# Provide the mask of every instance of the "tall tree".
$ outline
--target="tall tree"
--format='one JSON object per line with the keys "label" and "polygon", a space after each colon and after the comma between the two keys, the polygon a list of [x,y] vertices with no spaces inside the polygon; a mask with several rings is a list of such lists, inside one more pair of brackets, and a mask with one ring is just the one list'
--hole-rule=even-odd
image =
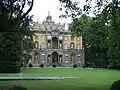
{"label": "tall tree", "polygon": [[107,48],[102,46],[104,41],[105,36],[104,27],[105,26],[103,21],[102,20],[104,19],[98,19],[97,17],[91,18],[93,17],[89,17],[85,15],[81,16],[81,17],[76,19],[71,23],[69,28],[74,34],[75,35],[80,36],[78,35],[82,35],[83,37],[83,42],[84,42],[83,44],[85,48],[85,56],[86,64],[90,66],[94,65],[99,67],[103,67],[107,65],[108,64],[107,57]]}
{"label": "tall tree", "polygon": [[[0,56],[1,60],[0,67],[0,72],[19,72],[21,67],[23,66],[23,55],[25,50],[27,53],[27,55],[31,52],[26,49],[27,48],[32,49],[31,45],[29,45],[26,47],[25,48],[25,44],[31,44],[31,38],[26,39],[27,41],[24,40],[25,36],[27,37],[31,37],[32,33],[30,30],[31,30],[32,18],[33,17],[28,15],[30,11],[31,11],[33,6],[33,1],[35,0],[1,0],[0,3]],[[24,10],[27,9],[24,7],[29,6],[28,10]]]}
{"label": "tall tree", "polygon": [[[120,26],[119,28],[120,18],[119,19],[120,11],[120,4],[119,0],[96,0],[96,4],[97,4],[96,8],[99,8],[97,9],[99,10],[95,11],[95,13],[97,20],[94,20],[94,25],[93,23],[94,29],[95,30],[97,30],[99,34],[97,37],[99,37],[99,35],[103,35],[102,36],[102,38],[99,38],[98,43],[99,44],[100,44],[100,48],[99,53],[102,47],[104,51],[105,49],[107,53],[107,54],[104,53],[104,57],[106,54],[107,57],[105,58],[109,58],[109,63],[109,64],[114,65],[120,64],[120,57],[119,52],[120,54],[119,50],[120,51],[119,49],[120,45],[119,40],[120,36],[119,35],[120,31],[119,30]],[[76,31],[75,32],[77,31],[78,33],[82,31],[80,30],[83,30],[83,28],[82,29],[78,23],[77,25],[75,25],[79,28],[74,30]],[[84,7],[86,11],[90,9],[88,8],[86,4]],[[92,0],[87,0],[87,2],[90,2],[94,0]],[[96,40],[96,37],[95,37],[93,41],[92,41],[93,43],[95,39]],[[97,43],[97,42],[95,42],[94,45],[98,44]],[[74,19],[73,23],[75,21]],[[103,52],[100,54],[101,55]],[[108,61],[106,61],[107,62],[108,64]],[[83,27],[85,26],[81,26]]]}

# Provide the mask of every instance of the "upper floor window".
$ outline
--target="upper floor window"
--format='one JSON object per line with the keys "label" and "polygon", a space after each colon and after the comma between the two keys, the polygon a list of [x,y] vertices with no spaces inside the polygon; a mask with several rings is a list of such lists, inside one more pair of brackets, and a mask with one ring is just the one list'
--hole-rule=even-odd
{"label": "upper floor window", "polygon": [[47,38],[49,40],[51,40],[52,39],[50,35],[48,35]]}
{"label": "upper floor window", "polygon": [[38,41],[35,41],[35,48],[39,48],[39,44]]}
{"label": "upper floor window", "polygon": [[80,37],[78,37],[77,40],[80,41]]}
{"label": "upper floor window", "polygon": [[41,48],[45,49],[43,48],[45,48],[45,44],[41,44]]}
{"label": "upper floor window", "polygon": [[77,44],[77,49],[80,49],[80,44]]}
{"label": "upper floor window", "polygon": [[59,45],[60,50],[62,47],[62,40],[60,40]]}
{"label": "upper floor window", "polygon": [[71,36],[71,40],[74,40],[74,38],[75,37]]}
{"label": "upper floor window", "polygon": [[49,39],[47,43],[48,44],[48,48],[52,47],[51,46],[51,41]]}
{"label": "upper floor window", "polygon": [[53,30],[53,27],[51,25],[50,30]]}
{"label": "upper floor window", "polygon": [[38,39],[38,37],[39,36],[35,35],[35,39]]}
{"label": "upper floor window", "polygon": [[65,45],[65,49],[68,49],[68,45],[66,43]]}
{"label": "upper floor window", "polygon": [[63,40],[63,36],[59,36],[59,40]]}
{"label": "upper floor window", "polygon": [[66,36],[63,38],[66,40],[68,40],[68,37]]}
{"label": "upper floor window", "polygon": [[44,35],[41,35],[41,39],[44,40],[45,39]]}
{"label": "upper floor window", "polygon": [[73,42],[70,44],[70,48],[73,49],[74,49],[74,43]]}
{"label": "upper floor window", "polygon": [[47,30],[47,28],[48,27],[44,26],[44,29]]}

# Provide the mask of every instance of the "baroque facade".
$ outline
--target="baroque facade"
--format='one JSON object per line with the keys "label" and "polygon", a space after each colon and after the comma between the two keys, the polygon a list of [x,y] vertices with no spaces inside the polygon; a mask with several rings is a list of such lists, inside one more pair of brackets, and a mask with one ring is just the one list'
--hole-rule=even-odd
{"label": "baroque facade", "polygon": [[54,64],[57,64],[55,65],[64,67],[71,66],[74,64],[78,64],[79,66],[83,66],[84,64],[84,51],[82,47],[82,36],[78,37],[73,37],[71,32],[69,30],[65,30],[65,24],[55,23],[52,19],[52,18],[48,13],[48,17],[47,15],[46,20],[41,23],[36,23],[33,30],[35,35],[33,37],[33,42],[35,42],[35,48],[33,50],[32,55],[32,59],[31,61],[34,66],[41,65],[39,64],[43,64],[48,67]]}

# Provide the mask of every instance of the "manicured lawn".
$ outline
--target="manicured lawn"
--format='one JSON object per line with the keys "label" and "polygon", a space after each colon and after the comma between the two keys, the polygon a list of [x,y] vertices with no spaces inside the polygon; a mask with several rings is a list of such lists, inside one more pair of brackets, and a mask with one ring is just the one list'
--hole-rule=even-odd
{"label": "manicured lawn", "polygon": [[[120,80],[120,72],[119,70],[115,70],[99,69],[91,69],[85,68],[87,69],[79,68],[75,68],[77,69],[71,68],[30,68],[32,69],[29,68],[25,69],[24,70],[22,76],[71,76],[76,77],[76,78],[60,80],[28,80],[12,81],[0,81],[0,85],[5,85],[9,86],[18,85],[24,86],[28,88],[28,90],[109,90],[110,87],[113,82],[117,80]],[[18,76],[21,74],[0,74],[0,76]]]}

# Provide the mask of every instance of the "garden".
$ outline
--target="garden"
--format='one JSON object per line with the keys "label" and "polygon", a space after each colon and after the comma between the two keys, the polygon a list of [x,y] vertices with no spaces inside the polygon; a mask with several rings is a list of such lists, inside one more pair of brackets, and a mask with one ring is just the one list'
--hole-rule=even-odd
{"label": "garden", "polygon": [[39,77],[37,76],[46,77],[76,77],[74,78],[69,78],[61,79],[49,80],[45,79],[47,80],[11,80],[3,81],[5,80],[0,81],[0,86],[8,86],[6,87],[21,86],[27,88],[27,90],[110,90],[112,83],[118,80],[120,80],[120,71],[118,70],[102,69],[84,68],[59,68],[55,67],[57,68],[24,68],[22,73],[10,74],[12,73],[3,74],[5,73],[0,74],[1,77],[13,77],[11,76],[19,77],[17,76],[25,77],[29,76],[34,77]]}

